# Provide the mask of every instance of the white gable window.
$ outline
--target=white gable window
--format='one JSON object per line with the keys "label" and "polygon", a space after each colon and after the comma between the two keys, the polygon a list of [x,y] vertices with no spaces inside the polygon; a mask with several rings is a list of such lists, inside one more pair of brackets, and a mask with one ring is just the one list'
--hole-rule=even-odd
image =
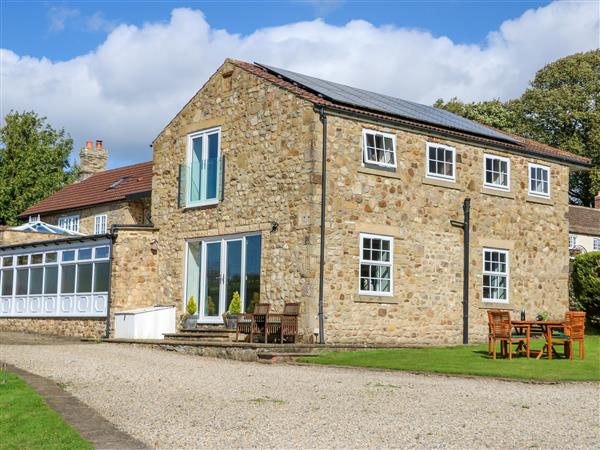
{"label": "white gable window", "polygon": [[41,220],[39,214],[35,215],[30,215],[28,219],[28,221],[29,223],[36,222]]}
{"label": "white gable window", "polygon": [[188,135],[188,144],[186,184],[186,188],[187,192],[185,206],[196,206],[209,205],[218,203],[221,196],[222,170],[222,162],[220,144],[220,128],[216,128],[207,130]]}
{"label": "white gable window", "polygon": [[530,163],[528,167],[529,167],[529,194],[537,196],[548,197],[550,196],[550,171],[549,167],[541,165]]}
{"label": "white gable window", "polygon": [[484,186],[489,188],[510,191],[510,160],[507,158],[486,154],[484,157]]}
{"label": "white gable window", "polygon": [[95,234],[105,234],[107,231],[107,215],[105,214],[100,214],[95,216],[95,224],[94,231],[95,229]]}
{"label": "white gable window", "polygon": [[58,222],[58,226],[62,228],[70,231],[79,232],[79,222],[80,220],[79,215],[74,215],[72,216],[64,216],[59,218]]}
{"label": "white gable window", "polygon": [[593,251],[600,251],[600,237],[593,239]]}
{"label": "white gable window", "polygon": [[455,162],[456,152],[455,148],[440,144],[427,143],[427,167],[426,176],[432,178],[439,178],[449,180],[455,180]]}
{"label": "white gable window", "polygon": [[385,133],[369,130],[363,130],[363,163],[376,165],[389,168],[396,168],[396,138],[394,134]]}
{"label": "white gable window", "polygon": [[360,234],[360,264],[359,287],[359,294],[366,295],[389,296],[393,295],[393,238],[384,236],[365,234]]}
{"label": "white gable window", "polygon": [[483,248],[483,302],[508,303],[509,299],[509,252],[505,250]]}
{"label": "white gable window", "polygon": [[577,243],[577,237],[578,236],[570,234],[572,235],[569,235],[569,248],[572,249],[576,247]]}

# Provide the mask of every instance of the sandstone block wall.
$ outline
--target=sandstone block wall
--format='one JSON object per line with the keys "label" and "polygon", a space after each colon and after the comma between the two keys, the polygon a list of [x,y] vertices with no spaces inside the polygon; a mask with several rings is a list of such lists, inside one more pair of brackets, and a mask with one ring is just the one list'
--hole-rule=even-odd
{"label": "sandstone block wall", "polygon": [[64,336],[68,336],[84,338],[99,338],[105,336],[106,321],[104,319],[54,318],[2,318],[0,321],[0,331],[12,331],[47,335]]}
{"label": "sandstone block wall", "polygon": [[4,245],[28,243],[40,241],[64,238],[65,236],[53,234],[15,230],[7,229],[10,227],[0,227],[0,246]]}
{"label": "sandstone block wall", "polygon": [[[183,313],[185,244],[186,239],[242,233],[261,233],[262,240],[261,301],[271,302],[274,309],[281,310],[285,301],[302,301],[304,314],[303,327],[305,334],[313,334],[307,317],[316,317],[316,297],[318,278],[319,177],[314,177],[316,160],[314,146],[318,117],[313,111],[312,105],[230,64],[226,63],[190,101],[165,129],[154,143],[154,166],[152,218],[159,231],[159,259],[158,276],[160,280],[159,296],[161,302],[176,302],[179,306],[178,312]],[[178,209],[178,166],[186,161],[188,133],[221,126],[221,151],[226,160],[224,201],[214,207]],[[275,232],[271,232],[274,222],[278,225]]]}

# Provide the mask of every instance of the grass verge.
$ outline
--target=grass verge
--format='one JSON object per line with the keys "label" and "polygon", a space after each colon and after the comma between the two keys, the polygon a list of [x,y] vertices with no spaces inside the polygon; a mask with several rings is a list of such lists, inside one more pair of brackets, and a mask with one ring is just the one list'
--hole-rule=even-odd
{"label": "grass verge", "polygon": [[[498,356],[495,361],[487,354],[487,344],[446,347],[437,347],[330,352],[314,357],[299,358],[298,362],[326,365],[333,365],[400,370],[408,371],[456,374],[544,381],[600,381],[600,336],[586,336],[585,345],[585,360],[578,359],[578,345],[574,344],[575,356],[574,360],[563,359],[548,361],[545,357],[539,361],[534,358],[514,357],[512,361]],[[543,345],[543,340],[534,340],[532,344],[532,350],[539,350]],[[561,354],[561,348],[557,349]]]}
{"label": "grass verge", "polygon": [[[39,395],[22,380],[9,371],[6,384],[0,384],[0,450],[22,449],[92,449],[91,444],[83,438],[63,420],[61,416],[47,405],[43,398]],[[4,380],[4,374],[0,374],[0,380]]]}

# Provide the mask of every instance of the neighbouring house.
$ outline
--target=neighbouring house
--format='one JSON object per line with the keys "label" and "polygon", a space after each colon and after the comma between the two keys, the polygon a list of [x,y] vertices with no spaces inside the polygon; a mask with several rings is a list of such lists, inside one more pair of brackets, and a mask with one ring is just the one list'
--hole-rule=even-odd
{"label": "neighbouring house", "polygon": [[[469,335],[474,339],[485,338],[487,308],[523,310],[530,316],[544,310],[560,318],[568,307],[568,170],[588,170],[590,159],[480,125],[442,110],[263,65],[227,60],[155,139],[152,217],[158,232],[158,298],[177,302],[180,313],[191,296],[199,301],[199,322],[219,323],[235,291],[240,293],[244,310],[251,310],[256,302],[267,302],[280,311],[285,302],[301,301],[303,339],[342,343],[460,343],[467,314]],[[463,310],[463,232],[458,226],[463,219],[463,205],[470,198],[470,239],[468,264],[468,307]]]}
{"label": "neighbouring house", "polygon": [[594,208],[570,205],[568,214],[569,226],[569,248],[578,252],[583,252],[600,251],[600,193],[595,197]]}
{"label": "neighbouring house", "polygon": [[0,328],[13,330],[92,337],[98,337],[109,334],[113,321],[106,319],[121,310],[154,305],[156,287],[156,262],[155,233],[150,220],[152,173],[152,162],[137,164],[106,171],[107,151],[98,140],[94,149],[90,140],[80,153],[81,176],[79,180],[24,211],[19,217],[29,221],[20,226],[0,229]]}
{"label": "neighbouring house", "polygon": [[[301,339],[334,343],[460,343],[466,331],[472,340],[483,340],[487,334],[486,311],[491,308],[525,310],[529,317],[543,310],[561,318],[568,306],[568,187],[570,170],[588,170],[591,160],[543,144],[495,130],[438,109],[263,65],[227,60],[153,141],[151,227],[132,226],[104,235],[67,238],[77,252],[64,266],[106,263],[105,250],[90,254],[86,249],[108,247],[112,266],[106,306],[98,316],[99,323],[110,326],[113,311],[127,307],[174,303],[182,315],[191,296],[199,302],[198,322],[218,325],[235,292],[239,292],[243,310],[251,312],[256,302],[269,302],[274,310],[281,310],[285,302],[301,302]],[[27,252],[27,267],[1,267],[12,274],[37,269],[34,254],[54,251],[46,247],[40,251],[30,246],[0,246],[0,256],[17,258]],[[23,286],[17,295],[14,290],[0,301],[23,306],[46,300],[36,284],[33,297]],[[26,319],[8,318],[2,309],[2,324],[39,326]],[[64,326],[63,312],[56,310],[52,326]],[[86,299],[70,286],[64,298]],[[464,239],[465,212],[469,212],[468,241]],[[80,182],[81,187],[101,173]],[[80,240],[96,238],[96,245]]]}

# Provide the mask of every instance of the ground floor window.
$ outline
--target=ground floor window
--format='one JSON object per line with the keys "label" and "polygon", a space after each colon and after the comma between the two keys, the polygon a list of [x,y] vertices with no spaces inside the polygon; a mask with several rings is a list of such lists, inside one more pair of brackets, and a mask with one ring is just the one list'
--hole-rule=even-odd
{"label": "ground floor window", "polygon": [[359,293],[366,295],[393,295],[393,290],[392,268],[393,266],[393,238],[382,236],[366,234],[360,234],[360,264],[359,287]]}
{"label": "ground floor window", "polygon": [[198,314],[201,322],[220,322],[222,314],[227,311],[235,293],[239,293],[243,312],[252,312],[256,304],[260,302],[261,235],[242,235],[187,241],[187,255],[185,289],[185,303],[193,296],[198,306]]}
{"label": "ground floor window", "polygon": [[505,250],[491,249],[483,249],[483,301],[492,302],[508,303],[509,267],[509,252]]}

